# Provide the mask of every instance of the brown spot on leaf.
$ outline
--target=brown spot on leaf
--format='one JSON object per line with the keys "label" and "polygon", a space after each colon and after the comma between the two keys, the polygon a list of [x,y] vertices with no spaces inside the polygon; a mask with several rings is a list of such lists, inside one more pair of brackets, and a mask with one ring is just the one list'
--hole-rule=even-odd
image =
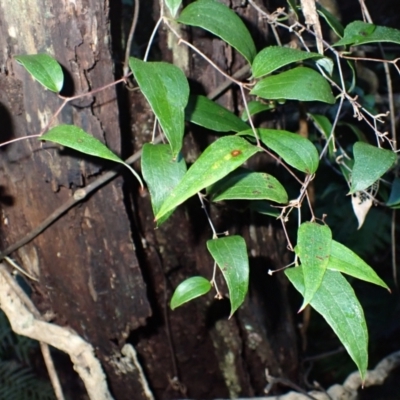
{"label": "brown spot on leaf", "polygon": [[231,153],[232,156],[235,157],[240,156],[238,155],[242,154],[242,151],[240,150],[233,150]]}

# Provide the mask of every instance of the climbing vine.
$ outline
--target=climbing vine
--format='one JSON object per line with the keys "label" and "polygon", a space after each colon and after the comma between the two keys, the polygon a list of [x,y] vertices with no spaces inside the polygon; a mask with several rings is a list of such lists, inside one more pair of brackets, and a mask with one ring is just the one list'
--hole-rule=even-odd
{"label": "climbing vine", "polygon": [[[400,30],[375,25],[369,20],[352,22],[344,28],[338,19],[320,6],[310,10],[289,0],[286,8],[268,14],[253,1],[248,1],[273,28],[277,44],[258,50],[247,27],[235,12],[217,0],[197,0],[182,9],[180,0],[165,0],[152,39],[162,24],[175,35],[181,46],[187,46],[202,57],[239,89],[244,111],[240,117],[208,98],[191,92],[185,74],[177,66],[161,61],[148,61],[150,41],[143,60],[131,56],[125,76],[107,86],[127,82],[131,75],[155,115],[154,139],[142,147],[141,158],[141,173],[150,193],[156,227],[167,222],[173,211],[192,196],[198,195],[213,234],[205,245],[214,260],[214,275],[206,277],[189,277],[176,288],[170,303],[172,310],[214,289],[218,299],[223,297],[216,284],[216,275],[219,271],[227,283],[232,315],[242,304],[248,291],[250,269],[246,242],[241,236],[217,233],[204,205],[204,198],[212,202],[239,200],[257,202],[259,211],[281,221],[293,259],[283,272],[304,298],[300,311],[309,305],[322,315],[334,331],[357,366],[363,380],[368,366],[368,333],[363,310],[346,275],[389,289],[372,268],[348,247],[335,240],[323,214],[316,214],[309,190],[322,162],[332,165],[347,183],[355,214],[361,227],[372,204],[395,209],[400,205],[400,192],[396,169],[397,153],[395,132],[381,132],[380,128],[388,114],[377,114],[361,102],[356,93],[357,75],[353,60],[363,61],[353,53],[357,46],[388,42],[400,44]],[[129,165],[133,159],[124,162],[101,142],[79,127],[72,125],[53,126],[54,120],[68,102],[105,89],[105,87],[67,98],[60,95],[64,80],[62,69],[56,60],[47,53],[14,57],[39,83],[59,96],[61,105],[41,133],[19,139],[35,138],[41,141],[50,141],[74,150],[120,163],[129,168],[143,189],[142,177]],[[283,129],[267,129],[256,125],[254,115],[261,113],[272,113],[278,105],[287,102],[300,102],[304,105],[324,103],[329,111],[324,115],[310,111],[307,115],[319,133],[317,141]],[[229,45],[242,57],[249,79],[231,76],[223,71],[198,48],[183,38],[174,27],[174,23],[204,29]],[[201,126],[219,135],[188,169],[182,151],[186,122]],[[290,198],[287,187],[267,171],[251,171],[245,163],[256,154],[274,159],[291,177],[291,187],[296,187],[297,195]],[[351,107],[356,119],[364,121],[373,135],[362,135],[354,129],[358,139],[349,145],[337,135],[340,116],[345,104]],[[318,18],[325,20],[337,37],[331,44],[323,39]],[[289,47],[281,41],[277,29],[289,31],[297,40],[298,48]],[[297,236],[294,243],[287,231],[288,218],[298,219]],[[399,74],[397,60],[382,59],[373,61],[393,66]],[[77,192],[77,201],[85,198]],[[159,143],[164,136],[167,144]]]}

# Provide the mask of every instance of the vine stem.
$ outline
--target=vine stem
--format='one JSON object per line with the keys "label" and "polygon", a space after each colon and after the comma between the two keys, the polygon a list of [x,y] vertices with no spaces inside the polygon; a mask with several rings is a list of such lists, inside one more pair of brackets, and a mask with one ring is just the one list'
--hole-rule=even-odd
{"label": "vine stem", "polygon": [[140,0],[134,0],[134,13],[127,42],[126,45],[125,51],[125,55],[123,69],[123,76],[127,76],[129,72],[129,62],[130,52],[136,27],[137,25],[140,7]]}

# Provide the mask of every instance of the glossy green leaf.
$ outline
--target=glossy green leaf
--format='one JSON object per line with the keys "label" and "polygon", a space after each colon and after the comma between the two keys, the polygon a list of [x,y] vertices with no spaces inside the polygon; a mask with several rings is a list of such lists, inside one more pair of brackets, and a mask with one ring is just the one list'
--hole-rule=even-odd
{"label": "glossy green leaf", "polygon": [[[362,380],[364,380],[368,364],[368,333],[363,310],[351,286],[340,272],[327,270],[320,286],[310,303],[310,304],[326,321],[331,327],[357,366],[359,370]],[[284,270],[286,275],[298,291],[303,295],[305,290],[303,273],[305,268],[299,267]]]}
{"label": "glossy green leaf", "polygon": [[379,179],[382,175],[390,169],[396,160],[396,154],[392,151],[387,150],[380,148],[361,142],[356,142],[353,147],[354,163],[352,174],[352,179],[350,192],[351,194],[366,189]]}
{"label": "glossy green leaf", "polygon": [[[186,172],[186,164],[183,158],[179,155],[174,160],[170,146],[162,144],[155,145],[147,143],[143,145],[142,152],[141,165],[143,177],[149,188],[154,216],[158,213],[163,202],[177,185],[183,177]],[[173,211],[173,209],[157,222],[159,226],[166,221]]]}
{"label": "glossy green leaf", "polygon": [[131,57],[129,63],[130,67],[141,90],[149,103],[161,126],[171,146],[174,157],[178,154],[182,146],[184,131],[184,110],[187,105],[189,96],[189,86],[186,78],[182,71],[177,67],[171,64],[163,62],[144,62],[138,59]]}
{"label": "glossy green leaf", "polygon": [[244,240],[241,236],[229,236],[207,241],[207,247],[213,258],[217,264],[221,271],[227,284],[229,292],[231,307],[230,318],[236,310],[240,307],[244,300],[248,290],[249,278],[249,265],[246,244]]}
{"label": "glossy green leaf", "polygon": [[230,111],[204,96],[199,95],[197,96],[190,96],[188,105],[185,111],[185,119],[193,123],[218,132],[238,132],[249,128],[249,126],[241,119]]}
{"label": "glossy green leaf", "polygon": [[182,0],[165,0],[165,3],[169,10],[174,19],[180,6],[182,2]]}
{"label": "glossy green leaf", "polygon": [[252,37],[241,19],[237,16],[235,12],[225,5],[215,0],[198,0],[188,5],[180,14],[178,21],[183,24],[200,27],[216,35],[236,49],[251,64],[256,54],[256,49]]}
{"label": "glossy green leaf", "polygon": [[189,278],[179,284],[174,293],[171,299],[170,306],[172,310],[190,301],[207,293],[211,290],[212,286],[210,282],[206,279],[200,276],[196,276]]}
{"label": "glossy green leaf", "polygon": [[348,248],[340,243],[332,240],[331,252],[327,268],[330,270],[335,270],[349,275],[361,280],[381,286],[389,290],[388,286],[385,283],[368,264],[363,261],[360,257]]}
{"label": "glossy green leaf", "polygon": [[240,168],[214,184],[206,190],[211,197],[212,201],[232,200],[236,199],[243,200],[270,200],[279,203],[284,204],[288,202],[288,196],[285,189],[276,178],[266,173],[253,172],[242,168]]}
{"label": "glossy green leaf", "polygon": [[[251,117],[252,116],[262,112],[271,110],[276,108],[276,106],[274,102],[272,102],[268,104],[266,104],[260,101],[253,100],[253,101],[248,102],[248,109]],[[248,114],[246,109],[244,109],[240,118],[244,121],[248,121]]]}
{"label": "glossy green leaf", "polygon": [[390,207],[394,207],[395,206],[400,205],[400,179],[399,177],[395,177],[394,182],[393,180],[389,198],[386,204]]}
{"label": "glossy green leaf", "polygon": [[329,227],[325,225],[321,225],[314,222],[305,222],[299,226],[297,237],[297,244],[295,250],[300,259],[303,270],[305,290],[304,291],[304,301],[301,310],[305,308],[310,302],[319,288],[321,284],[327,268],[331,251],[332,243],[332,233]]}
{"label": "glossy green leaf", "polygon": [[257,83],[250,93],[271,101],[273,99],[277,100],[284,99],[288,100],[311,101],[319,101],[331,104],[335,102],[330,86],[326,80],[318,72],[306,67],[298,67],[288,71],[275,75],[264,78]]}
{"label": "glossy green leaf", "polygon": [[252,65],[252,73],[254,78],[259,78],[269,74],[274,71],[282,67],[290,64],[312,58],[322,58],[323,56],[317,53],[303,51],[287,47],[275,46],[271,46],[266,48],[265,48],[258,53],[255,58]]}
{"label": "glossy green leaf", "polygon": [[143,184],[139,175],[135,172],[131,166],[123,161],[110,150],[100,141],[77,126],[71,125],[58,125],[39,137],[38,140],[49,141],[78,151],[82,153],[116,162],[122,164],[129,169],[139,182],[143,189]]}
{"label": "glossy green leaf", "polygon": [[34,55],[19,55],[14,57],[34,78],[46,88],[56,93],[60,92],[63,86],[64,78],[62,69],[59,63],[53,58],[47,54],[36,54]]}
{"label": "glossy green leaf", "polygon": [[195,194],[205,188],[211,185],[221,179],[240,166],[250,157],[260,150],[242,138],[234,136],[227,136],[219,139],[206,148],[195,163],[191,167],[177,186],[170,194],[162,205],[156,217],[157,220]]}
{"label": "glossy green leaf", "polygon": [[380,42],[379,43],[385,42],[389,42],[393,43],[400,44],[400,30],[392,28],[382,26],[378,26],[361,21],[354,21],[345,27],[343,38],[334,44],[333,46],[360,45],[368,43]]}
{"label": "glossy green leaf", "polygon": [[[269,148],[279,155],[287,164],[305,173],[312,174],[316,172],[319,164],[319,158],[317,149],[309,140],[297,134],[282,130],[268,129],[261,129],[256,130],[262,142]],[[253,131],[249,130],[239,133],[242,135],[246,134],[253,135]]]}
{"label": "glossy green leaf", "polygon": [[317,9],[318,14],[323,18],[324,18],[327,23],[335,33],[338,37],[343,37],[344,33],[344,28],[343,26],[338,19],[319,3],[316,3]]}

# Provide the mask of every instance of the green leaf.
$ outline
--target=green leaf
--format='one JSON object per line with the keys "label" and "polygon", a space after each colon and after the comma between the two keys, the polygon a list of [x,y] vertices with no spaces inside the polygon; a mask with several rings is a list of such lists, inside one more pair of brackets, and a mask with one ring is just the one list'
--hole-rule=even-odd
{"label": "green leaf", "polygon": [[165,3],[169,10],[173,18],[175,18],[178,10],[182,2],[182,0],[165,0]]}
{"label": "green leaf", "polygon": [[37,139],[40,140],[53,142],[89,155],[113,161],[122,164],[128,168],[139,182],[143,189],[143,184],[139,175],[135,172],[131,166],[127,164],[117,156],[100,141],[87,133],[80,128],[73,125],[60,125],[48,131]]}
{"label": "green leaf", "polygon": [[64,78],[62,69],[59,63],[52,57],[46,54],[37,54],[35,55],[19,55],[14,57],[34,78],[46,88],[56,93],[60,92],[63,86]]}
{"label": "green leaf", "polygon": [[386,206],[392,207],[396,206],[400,204],[400,178],[396,177],[395,176],[394,182],[393,180],[389,198],[386,204],[388,205]]}
{"label": "green leaf", "polygon": [[249,126],[241,119],[230,111],[204,96],[199,95],[197,96],[190,96],[188,105],[185,111],[185,119],[193,123],[218,132],[238,132],[249,128]]}
{"label": "green leaf", "polygon": [[316,64],[322,68],[331,76],[332,76],[334,67],[335,65],[331,58],[324,57],[319,59],[316,62]]}
{"label": "green leaf", "polygon": [[396,160],[396,154],[392,151],[383,149],[361,142],[356,142],[353,147],[354,165],[352,172],[352,178],[350,194],[367,189],[370,186],[375,182],[386,172],[390,169]]}
{"label": "green leaf", "polygon": [[245,240],[240,236],[229,236],[207,241],[207,247],[213,258],[219,267],[227,284],[229,292],[231,307],[230,318],[236,310],[240,307],[244,300],[248,290],[249,278],[249,264]]}
{"label": "green leaf", "polygon": [[331,104],[335,102],[330,86],[326,80],[317,72],[307,67],[298,67],[276,75],[266,77],[257,83],[250,93],[269,100],[273,99],[277,100],[286,99],[304,101],[319,101]]}
{"label": "green leaf", "polygon": [[[150,192],[153,211],[155,216],[158,212],[163,202],[177,185],[183,177],[186,172],[186,164],[184,160],[180,155],[174,160],[171,149],[169,145],[160,144],[156,145],[145,143],[142,149],[141,165],[143,177],[147,184]],[[157,222],[159,226],[166,221],[173,211],[173,209]]]}
{"label": "green leaf", "polygon": [[343,26],[338,19],[319,3],[316,3],[317,9],[318,14],[325,19],[325,20],[337,36],[342,37],[343,37],[344,32],[344,28]]}
{"label": "green leaf", "polygon": [[296,21],[297,20],[299,20],[298,11],[297,1],[295,0],[287,0],[287,2],[289,6],[291,11],[294,13]]}
{"label": "green leaf", "polygon": [[[318,152],[315,146],[307,139],[297,134],[282,130],[268,129],[259,128],[257,131],[262,142],[269,148],[279,155],[286,163],[299,170],[308,174],[312,174],[316,172],[319,162]],[[240,132],[240,135],[254,135],[252,130],[248,130],[246,131]]]}
{"label": "green leaf", "polygon": [[250,201],[249,209],[264,215],[272,216],[273,217],[278,218],[280,214],[279,209],[273,207],[266,201],[252,201],[251,203]]}
{"label": "green leaf", "polygon": [[223,4],[215,0],[199,0],[188,5],[181,13],[177,21],[183,24],[200,27],[216,35],[233,47],[251,64],[256,54],[256,49],[252,38],[249,32],[243,22],[233,11]]}
{"label": "green leaf", "polygon": [[219,139],[206,148],[195,163],[191,167],[177,186],[170,194],[162,205],[156,217],[157,220],[195,194],[205,188],[211,185],[221,179],[244,163],[250,157],[260,150],[260,149],[252,145],[242,138],[234,136],[227,136]]}
{"label": "green leaf", "polygon": [[331,251],[332,243],[332,234],[330,229],[327,225],[322,225],[312,222],[306,222],[301,224],[298,230],[297,245],[295,249],[296,253],[300,258],[303,268],[304,282],[305,286],[304,295],[304,301],[300,310],[303,310],[310,302],[319,288],[321,284],[327,268]]}
{"label": "green leaf", "polygon": [[393,43],[400,44],[400,30],[392,28],[382,26],[378,26],[361,21],[354,21],[345,27],[343,38],[332,46],[360,45],[368,43],[379,42],[389,42]]}
{"label": "green leaf", "polygon": [[212,287],[210,282],[206,279],[200,276],[195,276],[190,278],[189,278],[179,284],[174,293],[171,300],[170,306],[172,310],[188,302],[209,292]]}
{"label": "green leaf", "polygon": [[348,248],[340,243],[332,240],[331,252],[327,268],[330,270],[335,270],[349,275],[361,280],[381,286],[389,290],[389,287],[385,283],[368,264],[363,261],[360,257]]}
{"label": "green leaf", "polygon": [[189,86],[186,78],[182,71],[174,65],[163,62],[144,62],[138,59],[131,57],[129,63],[130,67],[141,90],[149,103],[161,126],[171,146],[174,158],[176,157],[182,147],[184,131],[184,110],[187,105],[189,96]]}
{"label": "green leaf", "polygon": [[258,53],[253,61],[252,68],[253,77],[258,78],[267,75],[276,70],[292,63],[312,58],[322,58],[323,56],[317,53],[307,52],[287,47],[275,46],[271,46],[266,48],[265,48]]}
{"label": "green leaf", "polygon": [[[323,136],[325,140],[329,140],[331,135],[332,133],[333,135],[332,129],[332,125],[330,121],[326,116],[317,114],[313,114],[309,113],[308,116],[313,122],[316,128],[320,131]],[[328,147],[329,151],[329,155],[333,160],[335,157],[334,144],[334,140],[330,140]]]}
{"label": "green leaf", "polygon": [[[363,310],[352,288],[340,272],[327,270],[319,289],[315,294],[310,304],[326,321],[331,327],[357,366],[359,370],[362,380],[364,380],[368,364],[368,333]],[[303,295],[305,290],[304,281],[304,268],[300,267],[285,269],[285,274],[298,291]]]}
{"label": "green leaf", "polygon": [[283,204],[288,202],[288,196],[285,189],[276,178],[266,173],[253,172],[240,167],[239,169],[233,172],[207,189],[207,193],[211,196],[212,201],[232,200],[236,199],[247,200],[269,200]]}
{"label": "green leaf", "polygon": [[[262,112],[267,111],[274,109],[276,108],[275,103],[266,104],[259,101],[257,101],[253,100],[253,101],[248,102],[248,109],[251,117],[252,116]],[[248,121],[248,116],[247,111],[245,108],[242,113],[241,118],[244,121]]]}

